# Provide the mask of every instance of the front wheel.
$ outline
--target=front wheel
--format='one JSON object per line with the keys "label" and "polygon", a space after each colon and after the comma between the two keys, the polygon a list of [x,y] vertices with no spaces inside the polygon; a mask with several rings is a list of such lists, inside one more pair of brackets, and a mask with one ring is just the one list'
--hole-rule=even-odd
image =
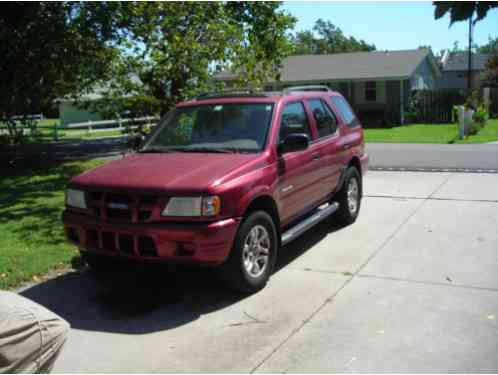
{"label": "front wheel", "polygon": [[247,293],[253,293],[263,288],[266,284],[273,270],[276,260],[278,242],[275,225],[270,215],[263,211],[257,211],[252,213],[244,219],[238,231],[229,257],[221,268],[221,275],[228,283],[230,288]]}
{"label": "front wheel", "polygon": [[362,194],[362,180],[359,171],[354,167],[349,167],[345,172],[344,181],[340,191],[336,194],[335,199],[339,204],[339,208],[336,216],[339,223],[343,225],[348,225],[354,223],[358,216],[360,210]]}

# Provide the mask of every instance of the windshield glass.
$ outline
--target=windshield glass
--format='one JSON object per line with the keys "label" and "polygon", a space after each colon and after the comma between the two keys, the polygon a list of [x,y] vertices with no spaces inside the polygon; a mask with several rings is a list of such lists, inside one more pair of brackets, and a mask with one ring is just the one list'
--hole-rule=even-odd
{"label": "windshield glass", "polygon": [[143,152],[260,152],[264,147],[272,116],[273,104],[269,103],[260,103],[242,104],[219,104],[192,106],[176,108],[163,119],[154,133],[141,151]]}

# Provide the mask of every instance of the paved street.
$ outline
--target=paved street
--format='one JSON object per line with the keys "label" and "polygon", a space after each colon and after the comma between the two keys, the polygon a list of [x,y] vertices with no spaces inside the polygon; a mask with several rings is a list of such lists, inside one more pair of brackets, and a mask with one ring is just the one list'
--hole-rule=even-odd
{"label": "paved street", "polygon": [[[371,159],[370,167],[376,169],[390,169],[388,168],[413,170],[420,169],[447,169],[459,171],[470,170],[474,171],[479,170],[493,171],[498,174],[498,144],[478,144],[456,145],[434,144],[401,144],[371,143],[366,146]],[[43,144],[27,145],[17,149],[11,147],[0,151],[0,158],[44,158],[60,160],[71,160],[95,158],[119,158],[127,149],[127,137],[122,137],[64,142],[53,144]]]}
{"label": "paved street", "polygon": [[476,170],[492,170],[498,173],[498,144],[399,144],[377,143],[367,144],[367,151],[371,157],[370,167],[377,168],[437,169]]}
{"label": "paved street", "polygon": [[359,219],[353,226],[336,228],[331,221],[324,222],[282,250],[277,271],[264,291],[245,298],[223,290],[210,270],[185,270],[173,274],[160,269],[139,273],[125,273],[98,280],[84,271],[71,273],[26,289],[22,294],[43,304],[68,320],[73,328],[66,346],[55,366],[55,372],[163,372],[167,371],[318,372],[454,371],[459,372],[498,371],[498,174],[478,174],[399,172],[369,172],[365,182],[365,197]]}

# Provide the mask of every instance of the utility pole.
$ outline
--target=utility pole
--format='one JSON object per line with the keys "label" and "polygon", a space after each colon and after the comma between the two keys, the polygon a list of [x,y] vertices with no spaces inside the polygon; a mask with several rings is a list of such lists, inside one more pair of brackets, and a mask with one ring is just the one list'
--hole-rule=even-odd
{"label": "utility pole", "polygon": [[469,92],[472,88],[472,33],[473,25],[472,21],[473,15],[471,15],[469,19],[469,35],[468,56],[468,86]]}

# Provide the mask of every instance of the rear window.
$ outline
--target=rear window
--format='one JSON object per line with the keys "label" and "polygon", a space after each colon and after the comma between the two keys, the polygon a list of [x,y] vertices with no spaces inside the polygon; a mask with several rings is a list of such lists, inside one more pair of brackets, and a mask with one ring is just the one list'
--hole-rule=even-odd
{"label": "rear window", "polygon": [[333,96],[330,98],[333,104],[334,104],[347,125],[353,125],[356,117],[354,113],[349,105],[345,100],[345,99],[339,96]]}

